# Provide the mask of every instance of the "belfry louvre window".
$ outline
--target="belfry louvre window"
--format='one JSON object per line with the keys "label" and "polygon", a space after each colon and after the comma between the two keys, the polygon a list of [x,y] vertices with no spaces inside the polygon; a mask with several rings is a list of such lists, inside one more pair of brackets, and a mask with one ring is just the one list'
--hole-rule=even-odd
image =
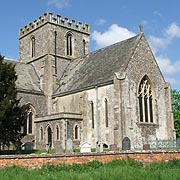
{"label": "belfry louvre window", "polygon": [[68,56],[72,56],[72,34],[68,33],[67,36],[67,54]]}
{"label": "belfry louvre window", "polygon": [[140,122],[148,123],[152,123],[154,122],[153,117],[153,97],[152,86],[148,77],[146,76],[144,76],[139,86],[138,96],[139,102],[139,110]]}
{"label": "belfry louvre window", "polygon": [[31,56],[34,57],[35,55],[35,37],[33,35],[31,38]]}

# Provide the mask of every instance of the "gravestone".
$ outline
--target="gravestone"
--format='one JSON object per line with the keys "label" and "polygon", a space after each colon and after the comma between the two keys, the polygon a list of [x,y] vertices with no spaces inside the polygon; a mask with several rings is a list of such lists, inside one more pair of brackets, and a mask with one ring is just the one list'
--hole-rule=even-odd
{"label": "gravestone", "polygon": [[85,142],[86,143],[82,143],[80,146],[80,152],[83,153],[90,153],[91,151],[91,145]]}
{"label": "gravestone", "polygon": [[31,142],[26,142],[24,146],[25,148],[25,150],[33,150],[33,143]]}
{"label": "gravestone", "polygon": [[56,153],[59,154],[63,153],[63,149],[61,145],[60,144],[56,144],[55,147]]}
{"label": "gravestone", "polygon": [[73,141],[69,138],[68,140],[67,138],[66,145],[66,152],[68,153],[72,153],[73,151]]}
{"label": "gravestone", "polygon": [[127,137],[125,137],[122,142],[122,150],[130,150],[131,146],[130,139]]}

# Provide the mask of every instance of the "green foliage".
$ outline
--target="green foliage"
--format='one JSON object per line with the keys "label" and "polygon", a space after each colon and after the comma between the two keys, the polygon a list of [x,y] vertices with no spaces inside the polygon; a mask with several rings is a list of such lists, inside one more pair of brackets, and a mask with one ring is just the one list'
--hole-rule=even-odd
{"label": "green foliage", "polygon": [[61,165],[57,166],[47,165],[39,169],[29,170],[22,168],[14,166],[9,168],[3,169],[0,170],[0,179],[7,180],[11,179],[16,180],[25,180],[23,179],[30,180],[61,180],[59,179],[67,180],[71,179],[72,180],[85,180],[83,179],[92,180],[115,180],[119,179],[126,180],[152,180],[150,179],[157,180],[176,180],[180,179],[180,160],[174,159],[168,162],[154,163],[150,164],[145,167],[140,163],[131,159],[126,160],[128,161],[122,160],[115,160],[111,162],[107,163],[103,163],[96,161],[90,162],[86,164]]}
{"label": "green foliage", "polygon": [[172,108],[174,116],[174,123],[176,131],[176,136],[179,137],[180,137],[180,91],[174,90],[172,90]]}
{"label": "green foliage", "polygon": [[22,126],[24,125],[25,115],[25,106],[20,106],[19,103],[20,99],[17,99],[17,93],[15,81],[17,80],[17,77],[15,71],[15,66],[10,63],[5,62],[3,57],[0,54],[0,142],[9,146],[10,142],[14,143],[14,144],[18,142],[21,137],[20,131]]}

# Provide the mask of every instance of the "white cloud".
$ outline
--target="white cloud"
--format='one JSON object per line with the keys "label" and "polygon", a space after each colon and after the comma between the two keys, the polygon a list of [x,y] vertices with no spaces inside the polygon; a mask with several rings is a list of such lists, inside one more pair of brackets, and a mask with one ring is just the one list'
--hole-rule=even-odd
{"label": "white cloud", "polygon": [[162,37],[157,37],[150,35],[149,40],[149,42],[154,53],[158,52],[159,50],[166,49],[172,42],[175,38],[180,38],[180,26],[175,22],[174,22],[170,24],[164,32]]}
{"label": "white cloud", "polygon": [[102,19],[98,19],[95,24],[98,25],[104,25],[106,22],[106,20]]}
{"label": "white cloud", "polygon": [[128,30],[127,28],[121,27],[116,24],[112,24],[107,31],[103,32],[104,33],[100,32],[99,32],[95,30],[92,34],[92,39],[96,41],[96,48],[98,49],[109,45],[126,39],[136,35],[134,32]]}
{"label": "white cloud", "polygon": [[161,70],[166,80],[172,84],[180,84],[179,76],[176,75],[179,73],[180,73],[180,60],[172,61],[173,60],[161,54],[164,54],[169,45],[171,45],[174,40],[178,38],[180,38],[180,26],[175,22],[173,22],[165,29],[162,35],[162,37],[150,36],[149,37],[149,42],[152,49],[154,53]]}
{"label": "white cloud", "polygon": [[48,6],[52,5],[56,7],[57,9],[61,9],[68,6],[69,4],[69,0],[48,0]]}
{"label": "white cloud", "polygon": [[180,65],[180,61],[176,61],[175,63],[171,63],[173,62],[168,58],[161,55],[157,57],[156,58],[158,63],[162,71],[165,76],[170,76],[175,74],[179,72],[180,72],[180,67],[179,69]]}
{"label": "white cloud", "polygon": [[176,22],[172,22],[174,23],[171,23],[169,27],[167,28],[165,32],[167,37],[168,37],[172,39],[178,37],[176,38],[180,38],[180,27]]}

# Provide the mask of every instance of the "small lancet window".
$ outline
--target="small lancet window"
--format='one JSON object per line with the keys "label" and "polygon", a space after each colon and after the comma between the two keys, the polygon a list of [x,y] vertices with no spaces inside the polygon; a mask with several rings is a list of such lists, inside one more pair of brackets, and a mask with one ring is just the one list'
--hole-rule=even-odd
{"label": "small lancet window", "polygon": [[67,34],[67,40],[66,38],[67,44],[67,54],[68,56],[72,56],[72,34],[70,33]]}
{"label": "small lancet window", "polygon": [[85,56],[86,52],[86,42],[83,38],[83,53]]}
{"label": "small lancet window", "polygon": [[59,132],[60,134],[59,127],[57,124],[56,129],[56,139],[59,140],[60,138],[59,139],[60,135]]}
{"label": "small lancet window", "polygon": [[94,128],[94,104],[92,100],[90,104],[91,106],[91,112],[92,124],[92,128]]}
{"label": "small lancet window", "polygon": [[31,38],[31,56],[34,57],[35,55],[35,37],[33,35]]}
{"label": "small lancet window", "polygon": [[105,122],[107,128],[108,126],[108,102],[106,98],[105,99]]}
{"label": "small lancet window", "polygon": [[78,125],[76,125],[74,131],[74,138],[76,139],[80,138],[78,137],[79,133],[78,135],[79,131],[78,133],[79,130]]}
{"label": "small lancet window", "polygon": [[43,128],[41,126],[40,131],[40,139],[42,142],[43,138]]}
{"label": "small lancet window", "polygon": [[28,133],[31,134],[32,134],[32,123],[33,113],[31,112],[29,112],[28,119]]}
{"label": "small lancet window", "polygon": [[153,118],[153,98],[152,87],[150,82],[147,76],[143,76],[145,77],[141,80],[141,82],[139,86],[138,96],[139,102],[139,108],[140,122],[151,123],[155,122],[154,121]]}

